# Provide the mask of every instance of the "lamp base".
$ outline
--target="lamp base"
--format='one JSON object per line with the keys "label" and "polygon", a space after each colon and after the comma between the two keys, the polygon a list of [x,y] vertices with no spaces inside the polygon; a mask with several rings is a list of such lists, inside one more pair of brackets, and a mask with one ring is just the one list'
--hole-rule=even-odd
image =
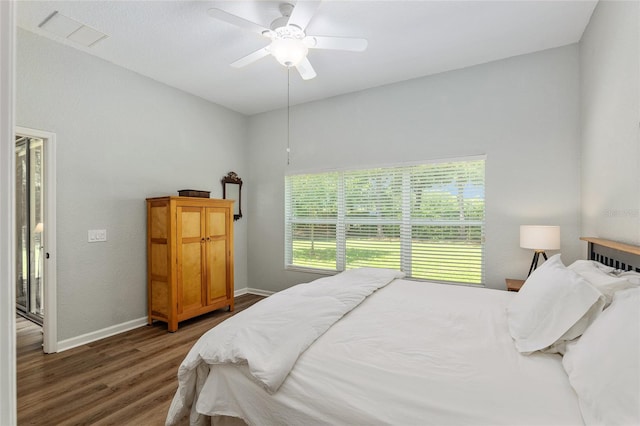
{"label": "lamp base", "polygon": [[540,254],[544,257],[545,261],[548,259],[546,254],[545,251],[541,250],[536,250],[528,273],[527,277],[529,277],[533,271],[537,268]]}

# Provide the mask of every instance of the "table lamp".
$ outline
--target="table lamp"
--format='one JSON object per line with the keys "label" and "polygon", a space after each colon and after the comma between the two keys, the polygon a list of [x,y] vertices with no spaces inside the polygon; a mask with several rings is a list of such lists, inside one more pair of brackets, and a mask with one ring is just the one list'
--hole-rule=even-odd
{"label": "table lamp", "polygon": [[560,226],[520,225],[520,248],[533,249],[535,252],[527,278],[537,267],[540,254],[547,260],[547,256],[544,250],[556,250],[560,249]]}

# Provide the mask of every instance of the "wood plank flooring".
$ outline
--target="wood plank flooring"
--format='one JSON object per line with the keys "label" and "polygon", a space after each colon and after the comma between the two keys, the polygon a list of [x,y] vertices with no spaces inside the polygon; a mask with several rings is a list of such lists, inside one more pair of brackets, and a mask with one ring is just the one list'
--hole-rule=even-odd
{"label": "wood plank flooring", "polygon": [[17,318],[17,381],[18,425],[47,425],[163,425],[170,403],[177,388],[177,368],[197,339],[208,330],[230,316],[245,309],[264,297],[254,295],[243,295],[235,299],[235,312],[218,311],[180,323],[178,332],[168,334],[166,324],[159,322],[57,354],[43,354],[42,349],[42,336],[40,328],[21,318]]}

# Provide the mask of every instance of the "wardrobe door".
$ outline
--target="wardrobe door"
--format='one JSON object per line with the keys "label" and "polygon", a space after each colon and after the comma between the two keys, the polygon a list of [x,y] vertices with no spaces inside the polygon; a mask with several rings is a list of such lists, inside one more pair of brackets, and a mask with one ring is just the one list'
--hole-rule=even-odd
{"label": "wardrobe door", "polygon": [[212,304],[222,299],[230,298],[228,282],[229,267],[228,254],[229,250],[228,243],[228,209],[222,208],[212,207],[206,209],[206,272],[207,304]]}
{"label": "wardrobe door", "polygon": [[204,209],[199,207],[183,207],[177,207],[177,258],[178,272],[177,276],[178,314],[185,314],[191,311],[198,311],[206,305],[206,297],[203,279],[205,272],[205,265],[203,261],[205,257],[206,241],[204,234]]}

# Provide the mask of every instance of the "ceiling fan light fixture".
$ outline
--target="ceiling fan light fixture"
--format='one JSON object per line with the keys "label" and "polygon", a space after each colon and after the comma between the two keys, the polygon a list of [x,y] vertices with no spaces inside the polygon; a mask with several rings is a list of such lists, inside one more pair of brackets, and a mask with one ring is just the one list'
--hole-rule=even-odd
{"label": "ceiling fan light fixture", "polygon": [[270,40],[270,44],[255,51],[231,63],[231,67],[240,68],[246,66],[269,55],[273,56],[279,63],[288,69],[295,67],[303,80],[314,79],[317,75],[312,65],[307,57],[309,49],[319,49],[361,52],[367,48],[367,40],[360,38],[339,37],[331,36],[306,36],[306,29],[314,14],[322,0],[298,0],[295,6],[290,3],[280,3],[279,8],[281,16],[272,21],[268,28],[250,21],[242,17],[214,7],[208,10],[208,14],[214,18],[258,34]]}
{"label": "ceiling fan light fixture", "polygon": [[297,66],[301,61],[305,59],[308,53],[308,49],[301,39],[287,38],[279,38],[273,40],[269,48],[271,53],[279,63],[287,67]]}

